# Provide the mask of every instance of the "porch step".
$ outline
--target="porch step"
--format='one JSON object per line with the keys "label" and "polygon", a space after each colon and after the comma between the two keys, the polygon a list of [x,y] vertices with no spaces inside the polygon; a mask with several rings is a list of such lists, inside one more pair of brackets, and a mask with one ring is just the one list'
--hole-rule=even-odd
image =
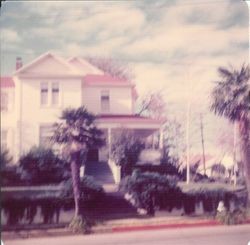
{"label": "porch step", "polygon": [[87,162],[85,168],[85,174],[93,177],[98,183],[102,185],[109,184],[115,184],[114,178],[110,168],[107,162]]}

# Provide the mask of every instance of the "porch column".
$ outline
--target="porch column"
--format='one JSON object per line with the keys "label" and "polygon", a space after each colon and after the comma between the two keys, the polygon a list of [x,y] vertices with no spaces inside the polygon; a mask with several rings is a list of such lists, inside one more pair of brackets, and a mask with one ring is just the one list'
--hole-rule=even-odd
{"label": "porch column", "polygon": [[111,143],[112,145],[111,138],[111,128],[108,128],[108,157],[110,160],[111,150]]}
{"label": "porch column", "polygon": [[161,126],[160,130],[159,141],[159,149],[163,149],[163,129]]}

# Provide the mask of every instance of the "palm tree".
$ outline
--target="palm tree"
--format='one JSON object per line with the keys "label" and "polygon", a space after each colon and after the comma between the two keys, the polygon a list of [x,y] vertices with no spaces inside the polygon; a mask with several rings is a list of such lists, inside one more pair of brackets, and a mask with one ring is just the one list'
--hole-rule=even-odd
{"label": "palm tree", "polygon": [[95,116],[89,112],[83,107],[79,107],[81,108],[73,109],[69,108],[62,111],[61,119],[61,123],[55,123],[55,129],[52,138],[53,141],[63,146],[62,149],[62,155],[70,162],[73,188],[74,199],[75,205],[75,219],[79,214],[79,210],[80,192],[79,188],[80,182],[80,167],[82,160],[82,156],[86,155],[88,149],[94,146],[99,147],[103,145],[104,141],[102,137],[102,131],[98,129],[95,125]]}
{"label": "palm tree", "polygon": [[245,180],[248,192],[248,200],[250,204],[250,69],[249,65],[243,65],[240,70],[235,70],[232,66],[228,69],[223,67],[219,67],[218,71],[220,78],[212,92],[213,101],[211,106],[211,110],[216,114],[227,118],[233,122],[237,122],[239,127],[240,138],[242,154],[242,160],[244,168]]}

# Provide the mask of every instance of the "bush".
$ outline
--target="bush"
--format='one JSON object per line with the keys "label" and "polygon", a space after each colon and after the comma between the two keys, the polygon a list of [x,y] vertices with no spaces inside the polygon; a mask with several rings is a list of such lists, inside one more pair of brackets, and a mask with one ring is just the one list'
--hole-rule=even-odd
{"label": "bush", "polygon": [[247,217],[246,213],[246,209],[242,208],[238,208],[232,211],[225,210],[221,212],[217,212],[216,219],[221,223],[227,225],[243,224]]}
{"label": "bush", "polygon": [[8,150],[4,150],[2,151],[1,152],[1,186],[19,185],[22,183],[20,173],[19,175],[18,170],[16,166],[9,164],[12,163],[12,158],[9,154]]}
{"label": "bush", "polygon": [[133,170],[133,166],[135,165],[138,160],[139,155],[141,151],[144,147],[144,145],[140,138],[136,137],[134,133],[124,130],[118,135],[112,139],[111,153],[111,157],[114,161],[116,164],[121,166],[121,173],[122,177],[124,177],[131,174]]}
{"label": "bush", "polygon": [[76,216],[78,217],[74,217],[72,221],[71,221],[69,225],[69,229],[74,233],[78,233],[89,234],[91,231],[92,223],[86,219],[80,216]]}
{"label": "bush", "polygon": [[[104,191],[101,185],[97,184],[94,179],[90,176],[84,176],[80,181],[80,198],[82,202],[90,202],[95,200],[101,197],[104,195]],[[69,198],[69,199],[73,198],[73,191],[72,180],[70,179],[64,183],[65,187],[61,194],[61,197],[64,198]]]}
{"label": "bush", "polygon": [[121,182],[120,189],[125,192],[131,195],[137,207],[140,208],[146,209],[149,215],[155,215],[155,208],[157,207],[164,208],[169,207],[170,209],[175,206],[176,202],[181,194],[179,187],[177,187],[177,178],[172,176],[162,175],[155,173],[148,173],[150,172],[142,173],[138,170],[133,172],[132,176],[128,176]]}
{"label": "bush", "polygon": [[39,147],[33,147],[27,154],[23,155],[20,159],[20,170],[22,174],[22,178],[26,183],[31,184],[37,185],[42,184],[55,184],[68,179],[70,177],[70,173],[69,164],[64,161],[55,155],[51,149],[47,149]]}
{"label": "bush", "polygon": [[169,163],[165,164],[155,165],[148,164],[142,165],[138,165],[134,166],[135,171],[137,169],[141,171],[142,172],[152,172],[160,174],[170,175],[174,175],[178,176],[179,172],[177,167]]}
{"label": "bush", "polygon": [[186,213],[191,213],[190,209],[191,210],[195,211],[195,204],[201,201],[203,205],[203,210],[206,212],[211,213],[215,215],[217,207],[220,201],[223,201],[225,204],[225,206],[229,211],[230,207],[230,201],[232,201],[236,207],[241,206],[246,206],[247,195],[245,191],[240,187],[235,188],[231,186],[225,184],[219,183],[191,183],[187,185],[186,183],[180,183],[178,184],[181,188],[183,193],[183,199],[184,209]]}

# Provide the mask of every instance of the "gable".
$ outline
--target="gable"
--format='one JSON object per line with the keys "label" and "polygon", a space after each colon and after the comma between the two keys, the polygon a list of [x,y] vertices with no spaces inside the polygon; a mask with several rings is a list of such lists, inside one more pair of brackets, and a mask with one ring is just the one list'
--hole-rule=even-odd
{"label": "gable", "polygon": [[35,60],[19,69],[15,74],[17,74],[21,76],[38,76],[36,75],[43,76],[47,76],[56,75],[54,76],[61,75],[82,75],[79,71],[72,66],[66,61],[62,58],[50,53],[46,53]]}
{"label": "gable", "polygon": [[85,75],[90,74],[98,74],[100,75],[105,73],[96,67],[90,64],[90,63],[83,59],[81,58],[75,57],[68,60],[70,61],[67,61],[77,69],[85,74]]}

